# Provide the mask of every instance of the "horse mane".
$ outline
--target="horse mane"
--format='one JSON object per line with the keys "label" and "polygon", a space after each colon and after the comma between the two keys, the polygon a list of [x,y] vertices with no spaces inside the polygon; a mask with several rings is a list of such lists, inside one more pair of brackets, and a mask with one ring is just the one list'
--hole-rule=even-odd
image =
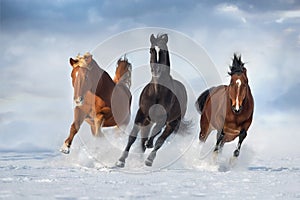
{"label": "horse mane", "polygon": [[[117,84],[122,84],[128,88],[128,90],[131,86],[131,79],[132,65],[128,60],[126,56],[126,55],[125,53],[124,57],[119,58],[117,62],[116,70],[116,74],[114,78],[114,82]],[[121,62],[125,62],[126,64],[126,66],[128,70],[129,71],[121,76],[122,77],[116,78],[117,76],[117,69],[121,63]]]}
{"label": "horse mane", "polygon": [[234,74],[238,74],[243,73],[245,69],[244,64],[246,64],[242,62],[241,59],[241,55],[238,56],[235,52],[234,55],[234,57],[232,63],[232,65],[228,67],[230,67],[230,72],[227,73],[231,76]]}

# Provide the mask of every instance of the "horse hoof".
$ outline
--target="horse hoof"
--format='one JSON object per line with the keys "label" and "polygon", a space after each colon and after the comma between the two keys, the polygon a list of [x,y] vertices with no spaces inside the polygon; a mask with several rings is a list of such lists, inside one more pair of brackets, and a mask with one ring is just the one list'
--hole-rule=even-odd
{"label": "horse hoof", "polygon": [[116,162],[115,166],[119,168],[124,168],[125,166],[125,162],[119,160],[119,161]]}
{"label": "horse hoof", "polygon": [[69,154],[70,152],[70,148],[64,143],[60,150],[60,152],[64,153],[65,154]]}
{"label": "horse hoof", "polygon": [[146,146],[148,148],[153,148],[153,144],[147,143]]}
{"label": "horse hoof", "polygon": [[238,151],[240,150],[235,150],[234,153],[234,157],[238,157],[240,152]]}
{"label": "horse hoof", "polygon": [[153,163],[154,162],[148,159],[145,160],[145,165],[151,167]]}
{"label": "horse hoof", "polygon": [[62,148],[61,147],[60,152],[65,154],[69,154],[70,152],[69,148],[64,149]]}

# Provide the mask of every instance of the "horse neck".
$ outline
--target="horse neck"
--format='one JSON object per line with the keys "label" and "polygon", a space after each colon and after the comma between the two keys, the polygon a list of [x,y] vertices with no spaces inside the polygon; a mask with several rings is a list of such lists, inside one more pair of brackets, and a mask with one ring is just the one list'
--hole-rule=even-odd
{"label": "horse neck", "polygon": [[244,104],[248,104],[248,105],[252,103],[253,103],[253,99],[250,87],[247,83],[246,92],[246,94],[244,102]]}
{"label": "horse neck", "polygon": [[120,77],[122,78],[119,78],[118,82],[116,83],[121,84],[125,85],[128,89],[131,87],[131,72],[129,71],[127,72]]}
{"label": "horse neck", "polygon": [[159,89],[162,85],[163,86],[169,89],[173,90],[174,86],[173,83],[173,79],[171,75],[170,75],[168,71],[167,73],[166,71],[162,73],[160,77],[156,78],[158,77],[152,77],[152,81],[151,79],[152,84],[154,84],[155,91],[158,95],[159,91],[160,93]]}
{"label": "horse neck", "polygon": [[101,83],[100,80],[102,77],[104,73],[104,70],[98,66],[98,64],[93,60],[91,64],[92,66],[92,70],[91,68],[90,74],[92,78],[92,87],[91,91],[92,93],[97,95],[98,88],[101,87]]}

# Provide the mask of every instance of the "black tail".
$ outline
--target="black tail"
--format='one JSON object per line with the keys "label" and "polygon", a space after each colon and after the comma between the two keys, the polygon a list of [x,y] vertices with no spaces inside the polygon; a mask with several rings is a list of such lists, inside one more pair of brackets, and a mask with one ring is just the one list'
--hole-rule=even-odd
{"label": "black tail", "polygon": [[214,87],[211,88],[206,90],[200,95],[195,103],[196,108],[199,113],[202,114],[203,109],[206,102],[207,98],[209,95],[211,91]]}
{"label": "black tail", "polygon": [[194,124],[192,120],[190,120],[182,119],[175,128],[174,132],[177,133],[182,133],[180,134],[185,135],[190,133],[192,133],[188,131]]}

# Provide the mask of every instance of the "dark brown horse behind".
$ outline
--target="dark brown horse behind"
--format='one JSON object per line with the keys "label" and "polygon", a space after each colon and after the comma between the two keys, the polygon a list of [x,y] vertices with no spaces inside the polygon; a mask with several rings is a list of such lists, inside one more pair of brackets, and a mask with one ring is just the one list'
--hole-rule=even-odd
{"label": "dark brown horse behind", "polygon": [[[146,166],[151,166],[155,157],[157,152],[166,140],[172,133],[177,131],[185,115],[187,106],[187,94],[184,85],[180,82],[172,78],[170,74],[170,63],[169,54],[167,46],[168,36],[165,34],[159,35],[155,39],[154,35],[151,35],[150,62],[152,77],[151,81],[145,86],[140,96],[139,103],[139,108],[136,115],[134,126],[129,136],[127,144],[120,159],[118,161],[116,165],[118,167],[125,167],[125,161],[128,156],[129,151],[132,145],[135,141],[139,132],[141,131],[142,150],[145,151],[146,148],[152,148],[154,138],[164,129],[162,133],[156,141],[153,149],[145,162]],[[155,47],[160,49],[156,51]],[[153,130],[151,129],[154,124]]]}
{"label": "dark brown horse behind", "polygon": [[130,121],[130,117],[131,94],[129,89],[131,85],[131,65],[126,58],[118,60],[114,81],[110,77],[108,73],[99,67],[95,60],[93,59],[91,54],[87,53],[83,56],[78,56],[74,59],[70,58],[70,64],[73,68],[71,75],[74,89],[74,101],[76,105],[74,109],[74,120],[71,126],[69,136],[65,141],[60,151],[64,153],[69,153],[72,142],[75,135],[79,130],[82,123],[85,121],[91,126],[91,131],[94,136],[97,136],[101,134],[101,127],[108,127],[117,125],[120,126],[125,125]]}
{"label": "dark brown horse behind", "polygon": [[224,143],[232,141],[237,137],[239,137],[238,145],[234,153],[234,157],[238,157],[240,152],[241,145],[247,134],[247,132],[251,124],[254,110],[254,102],[249,85],[248,84],[247,71],[244,64],[241,60],[241,56],[234,55],[233,62],[229,74],[231,77],[230,84],[213,87],[203,92],[196,101],[196,109],[201,113],[200,127],[201,129],[199,137],[200,141],[205,142],[211,131],[217,130],[217,141],[214,152],[218,152],[223,148]]}

